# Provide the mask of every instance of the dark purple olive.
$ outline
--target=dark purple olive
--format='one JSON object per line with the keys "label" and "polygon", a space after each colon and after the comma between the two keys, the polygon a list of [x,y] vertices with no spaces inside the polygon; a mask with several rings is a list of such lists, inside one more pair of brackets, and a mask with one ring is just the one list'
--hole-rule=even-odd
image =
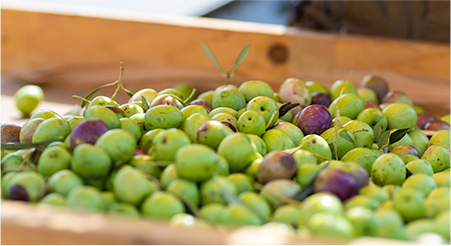
{"label": "dark purple olive", "polygon": [[315,181],[313,189],[314,193],[325,192],[329,192],[336,195],[343,201],[344,201],[353,196],[358,194],[359,186],[358,188],[357,182],[354,176],[348,173],[338,169],[327,168],[320,171],[316,180]]}
{"label": "dark purple olive", "polygon": [[438,131],[441,130],[451,130],[450,125],[446,122],[442,120],[438,119],[435,119],[425,124],[425,128],[423,129],[428,130]]}
{"label": "dark purple olive", "polygon": [[361,87],[363,88],[367,88],[372,89],[377,95],[379,103],[382,99],[385,96],[389,89],[388,83],[387,83],[385,79],[379,76],[373,75],[367,75],[362,79],[361,83]]}
{"label": "dark purple olive", "polygon": [[328,108],[332,101],[330,96],[328,94],[320,92],[316,92],[311,94],[312,98],[312,102],[311,103],[312,105],[317,104],[322,105]]}
{"label": "dark purple olive", "polygon": [[85,119],[75,126],[70,136],[70,144],[72,149],[73,149],[80,144],[85,143],[94,144],[101,135],[109,130],[109,129],[105,122],[99,119]]}
{"label": "dark purple olive", "polygon": [[297,117],[296,125],[300,128],[304,135],[315,134],[319,135],[323,132],[328,129],[332,126],[332,118],[330,113],[327,108],[321,105],[310,105],[302,110]]}
{"label": "dark purple olive", "polygon": [[422,112],[417,114],[417,120],[416,125],[421,129],[425,129],[425,124],[436,119],[436,117],[435,116],[431,114],[426,112]]}
{"label": "dark purple olive", "polygon": [[10,188],[9,193],[9,199],[14,200],[25,201],[29,201],[29,196],[27,190],[22,185],[18,184],[15,184]]}

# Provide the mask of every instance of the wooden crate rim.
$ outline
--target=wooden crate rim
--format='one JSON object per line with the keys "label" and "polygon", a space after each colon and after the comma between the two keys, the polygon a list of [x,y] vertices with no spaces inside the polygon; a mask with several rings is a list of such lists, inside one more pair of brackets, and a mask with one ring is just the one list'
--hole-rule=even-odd
{"label": "wooden crate rim", "polygon": [[352,39],[373,40],[383,42],[398,42],[439,46],[450,48],[449,44],[445,44],[438,42],[429,41],[411,40],[399,38],[391,38],[375,36],[369,36],[354,34],[321,32],[305,28],[293,27],[282,25],[233,20],[220,19],[205,17],[198,17],[177,15],[165,14],[147,14],[131,11],[104,9],[92,7],[93,8],[81,8],[77,9],[60,6],[56,4],[29,4],[31,5],[16,4],[12,0],[1,4],[1,9],[28,12],[44,13],[58,15],[73,16],[114,20],[171,25],[179,26],[205,28],[238,32],[255,33],[278,35],[284,35],[305,36],[313,38],[342,39]]}
{"label": "wooden crate rim", "polygon": [[369,36],[353,34],[320,32],[313,30],[282,25],[233,20],[220,19],[205,17],[185,16],[181,15],[161,14],[156,13],[148,14],[141,12],[106,9],[96,7],[76,6],[78,7],[69,6],[53,3],[38,3],[29,1],[17,0],[0,1],[0,9],[60,15],[85,17],[138,22],[194,27],[233,31],[238,32],[257,33],[277,35],[297,35],[315,38],[342,39],[372,40],[384,42],[400,42],[408,44],[431,45],[438,46],[451,47],[451,44],[439,42],[419,40],[413,40],[398,38],[393,38],[374,36]]}
{"label": "wooden crate rim", "polygon": [[[242,25],[242,21],[224,20],[212,18],[177,15],[165,14],[149,14],[139,13],[131,11],[94,8],[77,9],[69,8],[53,4],[37,5],[27,5],[15,4],[11,1],[6,4],[2,4],[1,9],[29,12],[48,13],[58,15],[74,16],[115,20],[131,21],[135,22],[154,23],[173,25],[210,28],[217,29],[229,29],[234,31],[253,32],[261,32],[275,34],[284,34],[286,31],[286,27],[282,25],[256,23],[250,22],[245,22],[247,25]],[[210,24],[204,21],[197,21],[197,19],[209,19]]]}

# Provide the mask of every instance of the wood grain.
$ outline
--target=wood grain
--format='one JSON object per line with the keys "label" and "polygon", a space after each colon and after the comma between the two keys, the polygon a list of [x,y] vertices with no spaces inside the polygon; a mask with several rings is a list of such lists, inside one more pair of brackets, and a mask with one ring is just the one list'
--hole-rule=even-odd
{"label": "wood grain", "polygon": [[[415,103],[439,116],[449,113],[450,105],[450,47],[442,44],[360,36],[336,35],[312,32],[283,26],[201,18],[185,18],[141,17],[122,15],[115,19],[109,15],[89,16],[76,13],[61,14],[2,9],[2,76],[18,81],[45,84],[63,84],[66,89],[81,87],[88,91],[97,86],[113,81],[117,78],[119,60],[126,64],[124,79],[130,87],[147,86],[162,89],[180,82],[194,83],[202,91],[224,83],[224,79],[202,51],[199,40],[206,42],[214,52],[223,68],[231,70],[238,53],[246,44],[251,43],[250,53],[230,83],[235,84],[257,79],[267,82],[276,90],[283,81],[290,77],[298,77],[304,80],[315,80],[330,86],[334,81],[349,77],[357,87],[364,76],[371,73],[385,77],[393,90],[402,90],[412,97]],[[270,55],[274,46],[285,47],[288,56],[280,62]]]}

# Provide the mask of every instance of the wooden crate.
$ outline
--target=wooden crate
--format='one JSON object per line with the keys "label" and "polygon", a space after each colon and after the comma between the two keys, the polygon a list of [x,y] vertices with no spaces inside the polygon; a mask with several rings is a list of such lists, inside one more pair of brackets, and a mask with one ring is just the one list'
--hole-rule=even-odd
{"label": "wooden crate", "polygon": [[[247,80],[263,80],[277,90],[281,82],[290,77],[297,77],[306,81],[313,80],[330,86],[335,80],[348,78],[358,86],[363,76],[373,73],[387,78],[392,89],[405,91],[419,105],[439,117],[450,112],[450,49],[448,45],[401,40],[356,36],[324,34],[282,26],[202,18],[147,16],[139,16],[122,13],[99,12],[94,14],[75,13],[64,11],[31,11],[1,8],[2,80],[2,121],[23,124],[26,119],[20,119],[18,111],[14,109],[12,96],[16,89],[25,83],[38,83],[45,89],[46,101],[39,107],[56,109],[60,114],[80,102],[71,98],[72,94],[85,95],[94,88],[117,79],[120,60],[125,64],[124,84],[133,92],[146,86],[160,90],[182,82],[191,84],[201,91],[212,89],[224,83],[224,79],[202,51],[199,40],[206,42],[212,48],[222,67],[231,69],[238,53],[246,44],[251,43],[250,53],[230,83],[239,84]],[[287,237],[251,229],[244,229],[228,233],[207,229],[173,228],[165,223],[141,220],[128,220],[104,216],[38,207],[16,202],[2,201],[2,243],[9,244],[275,244],[337,244],[335,240]],[[347,244],[406,244],[403,242],[372,238],[360,238]],[[121,104],[127,97],[119,94],[118,100]],[[426,240],[407,244],[429,244]]]}
{"label": "wooden crate", "polygon": [[[377,74],[387,78],[391,89],[404,91],[420,106],[439,116],[450,113],[450,45],[358,36],[323,34],[283,26],[201,18],[177,17],[131,16],[124,13],[99,13],[95,16],[70,13],[63,14],[2,9],[2,62],[1,71],[3,80],[32,82],[58,89],[63,96],[66,91],[87,92],[99,85],[116,80],[120,61],[125,63],[124,80],[128,88],[136,90],[145,87],[152,87],[159,90],[181,82],[191,83],[202,91],[224,84],[224,79],[202,51],[199,40],[206,42],[212,49],[223,67],[231,69],[238,53],[246,44],[251,43],[250,53],[230,83],[239,84],[247,80],[263,80],[277,90],[282,81],[290,77],[298,77],[305,81],[313,80],[330,86],[336,80],[349,78],[357,86],[366,74]],[[75,102],[69,97],[66,101]]]}

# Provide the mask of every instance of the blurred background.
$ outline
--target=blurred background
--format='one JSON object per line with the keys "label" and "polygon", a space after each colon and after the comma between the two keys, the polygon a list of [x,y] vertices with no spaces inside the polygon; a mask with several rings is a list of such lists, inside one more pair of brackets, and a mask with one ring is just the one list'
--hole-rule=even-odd
{"label": "blurred background", "polygon": [[198,16],[236,20],[247,21],[271,24],[277,24],[286,25],[288,20],[288,9],[291,4],[291,1],[254,1],[220,0],[129,0],[125,1],[111,0],[5,0],[1,3],[8,6],[13,5],[25,5],[32,9],[41,8],[58,7],[76,9],[80,11],[99,10],[117,10],[134,12],[138,14],[158,14],[173,15]]}

